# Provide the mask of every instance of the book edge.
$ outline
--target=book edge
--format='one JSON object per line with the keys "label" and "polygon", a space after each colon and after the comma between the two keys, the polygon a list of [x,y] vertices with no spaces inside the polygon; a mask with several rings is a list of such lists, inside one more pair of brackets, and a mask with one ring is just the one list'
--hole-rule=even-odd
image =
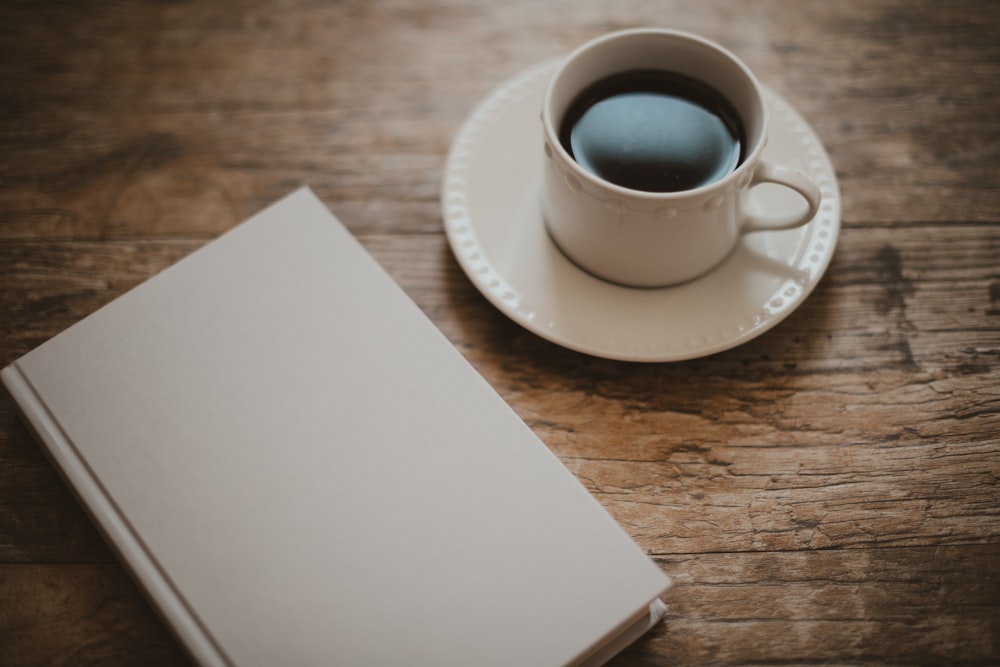
{"label": "book edge", "polygon": [[572,663],[572,667],[599,667],[614,657],[638,639],[663,619],[666,614],[667,605],[657,596],[644,608],[628,619],[613,632],[595,645],[591,651]]}
{"label": "book edge", "polygon": [[232,663],[181,595],[82,458],[16,361],[0,371],[0,379],[14,400],[23,421],[108,543],[172,631],[198,663],[207,667],[234,667]]}

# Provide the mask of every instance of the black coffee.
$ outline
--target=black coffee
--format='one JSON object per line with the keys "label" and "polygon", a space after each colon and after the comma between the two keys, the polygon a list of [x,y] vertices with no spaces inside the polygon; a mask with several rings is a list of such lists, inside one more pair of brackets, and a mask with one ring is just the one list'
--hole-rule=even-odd
{"label": "black coffee", "polygon": [[581,166],[603,179],[630,189],[655,192],[667,192],[688,190],[719,180],[737,167],[744,156],[745,134],[742,123],[734,107],[721,93],[704,83],[681,74],[659,70],[635,70],[619,73],[598,81],[582,92],[570,106],[560,126],[560,142]]}

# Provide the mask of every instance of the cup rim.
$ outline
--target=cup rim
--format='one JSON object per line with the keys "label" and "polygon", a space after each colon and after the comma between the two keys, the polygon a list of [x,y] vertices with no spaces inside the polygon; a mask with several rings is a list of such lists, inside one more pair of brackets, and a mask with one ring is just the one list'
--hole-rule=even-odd
{"label": "cup rim", "polygon": [[[763,100],[760,83],[746,64],[732,52],[719,44],[702,36],[684,30],[650,27],[638,27],[625,29],[602,34],[578,46],[559,63],[547,82],[543,99],[541,118],[546,141],[573,173],[577,177],[597,187],[604,188],[619,195],[658,202],[678,200],[706,194],[726,187],[731,183],[741,178],[745,172],[754,168],[765,145],[769,116],[767,107]],[[630,37],[636,35],[656,35],[678,38],[697,43],[721,54],[743,73],[751,83],[760,103],[762,132],[756,146],[735,169],[716,181],[686,190],[657,192],[634,189],[619,185],[602,178],[583,168],[567,151],[560,140],[551,109],[554,84],[568,64],[585,52],[607,42]]]}

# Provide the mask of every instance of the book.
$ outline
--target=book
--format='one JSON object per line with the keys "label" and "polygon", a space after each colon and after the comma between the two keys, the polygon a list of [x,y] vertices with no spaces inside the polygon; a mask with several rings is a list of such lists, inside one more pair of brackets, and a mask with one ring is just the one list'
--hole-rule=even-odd
{"label": "book", "polygon": [[29,427],[128,569],[194,659],[204,665],[600,665],[663,617],[661,596],[671,582],[315,196],[305,188],[292,193],[21,357],[0,373]]}

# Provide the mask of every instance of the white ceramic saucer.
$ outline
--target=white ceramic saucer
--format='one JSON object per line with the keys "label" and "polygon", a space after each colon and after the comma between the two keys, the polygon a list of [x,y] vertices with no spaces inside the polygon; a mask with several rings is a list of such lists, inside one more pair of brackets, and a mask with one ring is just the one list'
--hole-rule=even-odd
{"label": "white ceramic saucer", "polygon": [[[502,312],[535,334],[570,349],[600,357],[630,361],[659,362],[689,359],[727,350],[760,335],[788,316],[812,291],[830,262],[839,232],[840,198],[835,172],[819,139],[798,113],[778,95],[766,91],[771,118],[765,159],[803,169],[820,185],[823,199],[819,212],[809,224],[795,230],[749,234],[720,266],[699,279],[677,286],[654,289],[631,288],[609,283],[586,273],[563,256],[545,231],[539,201],[543,151],[539,114],[543,91],[556,62],[551,60],[524,71],[498,86],[475,107],[454,140],[446,164],[442,194],[445,230],[458,261],[475,286]],[[796,194],[766,183],[751,191],[751,204],[768,211],[804,206]]]}

